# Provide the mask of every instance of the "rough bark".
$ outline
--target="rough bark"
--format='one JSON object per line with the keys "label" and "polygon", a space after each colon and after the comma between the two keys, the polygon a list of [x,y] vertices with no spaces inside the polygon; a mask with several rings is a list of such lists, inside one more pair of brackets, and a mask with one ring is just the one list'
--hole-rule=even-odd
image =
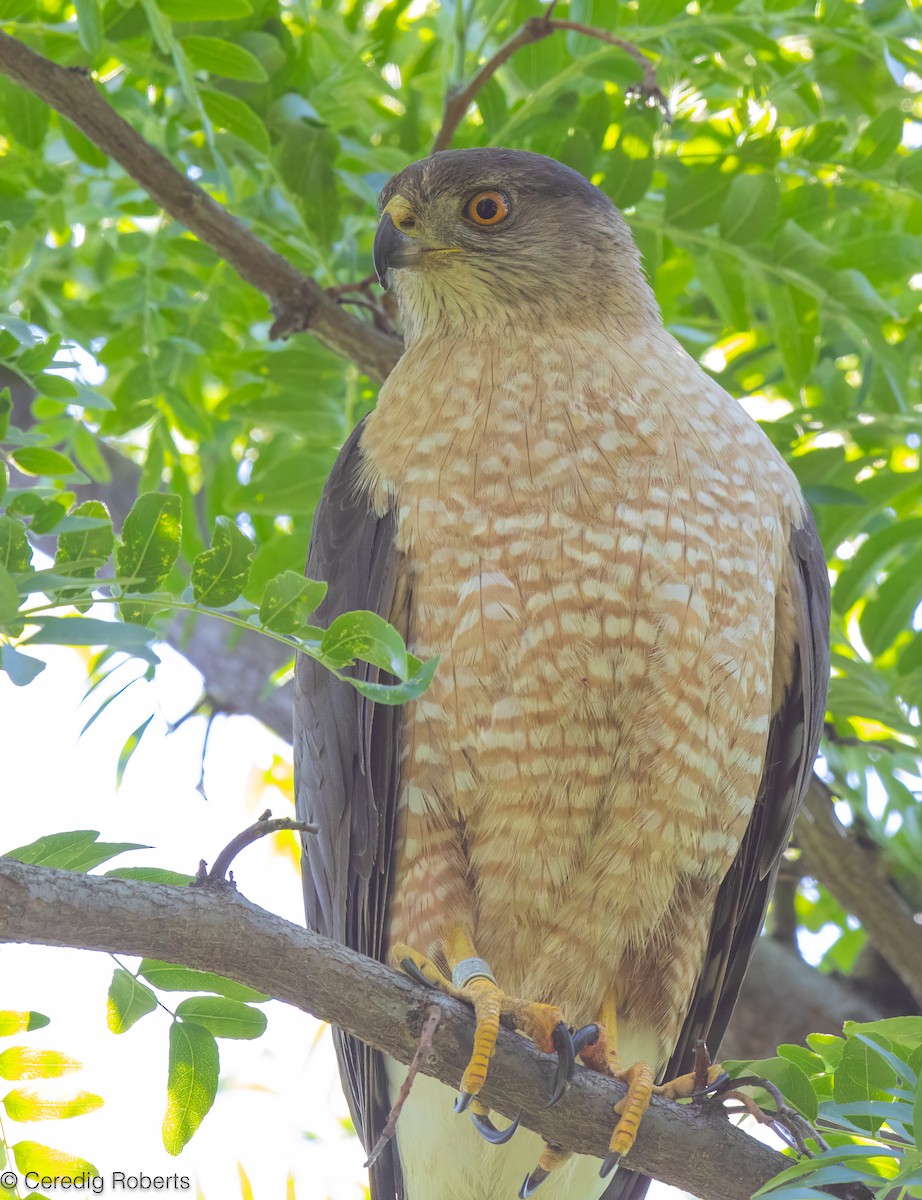
{"label": "rough bark", "polygon": [[803,871],[828,888],[847,912],[857,917],[872,942],[911,992],[917,1006],[922,1004],[922,932],[912,913],[884,872],[874,843],[864,843],[854,831],[843,826],[834,815],[831,792],[816,778],[808,791],[803,813],[796,827],[796,841],[801,850]]}
{"label": "rough bark", "polygon": [[[0,858],[0,936],[5,941],[71,947],[152,957],[228,976],[345,1029],[407,1064],[413,1056],[425,1011],[435,1001],[443,1010],[431,1057],[422,1070],[456,1087],[471,1051],[473,1015],[468,1007],[421,987],[388,968],[262,910],[233,892],[168,887],[47,869]],[[681,1106],[655,1098],[631,1155],[631,1166],[707,1200],[745,1200],[786,1165],[783,1156],[733,1126],[715,1106]],[[483,1100],[507,1117],[523,1111],[522,1123],[565,1148],[602,1158],[607,1151],[612,1125],[612,1106],[624,1095],[624,1085],[579,1068],[565,1097],[552,1109],[541,1108],[553,1070],[553,1060],[516,1034],[502,1029]]]}

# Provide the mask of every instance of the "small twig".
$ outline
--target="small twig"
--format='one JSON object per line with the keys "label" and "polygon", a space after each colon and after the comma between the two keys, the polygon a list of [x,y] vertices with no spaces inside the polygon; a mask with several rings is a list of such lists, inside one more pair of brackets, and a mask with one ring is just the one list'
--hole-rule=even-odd
{"label": "small twig", "polygon": [[372,286],[378,283],[377,275],[373,272],[360,280],[330,286],[326,288],[326,294],[335,299],[351,293],[367,293]]}
{"label": "small twig", "polygon": [[667,98],[656,82],[656,65],[639,47],[604,30],[574,21],[561,19],[550,22],[555,29],[568,30],[601,40],[622,50],[640,64],[644,73],[641,82],[628,89],[627,98],[641,98],[647,107],[659,107],[666,117],[670,117]]}
{"label": "small twig", "polygon": [[[821,1149],[829,1148],[811,1123],[797,1111],[787,1104],[777,1086],[770,1080],[754,1076],[748,1076],[727,1081],[730,1090],[720,1090],[714,1094],[717,1100],[731,1099],[741,1102],[749,1113],[760,1123],[769,1126],[790,1148],[807,1157],[815,1157],[806,1144],[806,1138],[812,1138]],[[769,1093],[775,1104],[775,1111],[763,1109],[740,1091],[739,1087],[758,1087]]]}
{"label": "small twig", "polygon": [[380,1155],[387,1143],[394,1135],[399,1117],[419,1071],[429,1060],[433,1052],[433,1039],[441,1019],[441,1009],[436,1005],[430,1005],[426,1013],[417,1049],[411,1062],[405,1079],[383,1129],[364,1166],[369,1169]]}
{"label": "small twig", "polygon": [[167,735],[169,736],[177,732],[187,721],[204,713],[210,711],[210,704],[207,692],[203,692],[199,699],[195,702],[193,706],[175,721],[167,724]]}
{"label": "small twig", "polygon": [[307,833],[317,833],[317,827],[306,822],[285,818],[271,818],[271,810],[266,810],[255,823],[240,833],[219,853],[210,871],[207,870],[205,862],[201,859],[195,881],[189,886],[212,886],[224,882],[234,883],[225,879],[230,865],[234,859],[244,848],[260,838],[280,831],[289,830]]}
{"label": "small twig", "polygon": [[528,18],[516,32],[484,63],[465,87],[449,92],[446,98],[441,127],[433,145],[431,154],[448,148],[461,121],[476,96],[501,66],[505,64],[520,48],[544,39],[558,31],[572,31],[594,38],[621,49],[641,65],[644,73],[642,81],[629,90],[628,98],[638,96],[649,106],[659,106],[667,116],[669,112],[666,97],[656,83],[656,66],[638,47],[602,29],[566,19],[551,19],[557,0],[553,0],[544,16]]}

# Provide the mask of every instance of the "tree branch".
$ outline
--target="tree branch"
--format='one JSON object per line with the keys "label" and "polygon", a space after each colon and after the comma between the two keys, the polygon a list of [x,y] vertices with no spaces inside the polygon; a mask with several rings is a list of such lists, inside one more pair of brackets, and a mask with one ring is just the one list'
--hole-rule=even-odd
{"label": "tree branch", "polygon": [[795,950],[765,935],[759,941],[745,978],[738,1002],[720,1050],[723,1058],[747,1060],[773,1057],[782,1043],[803,1044],[809,1033],[841,1034],[844,1021],[872,1021],[905,1013],[901,995],[887,1005],[875,992],[862,990],[853,980],[822,973],[804,961]]}
{"label": "tree branch", "polygon": [[555,0],[543,16],[528,18],[516,32],[480,68],[467,85],[447,94],[442,124],[431,151],[435,153],[448,148],[461,121],[478,93],[492,77],[520,48],[544,39],[558,31],[572,31],[600,40],[623,50],[638,62],[643,70],[643,80],[633,92],[642,96],[646,102],[659,105],[664,112],[668,112],[666,97],[656,83],[655,65],[637,46],[602,29],[567,19],[553,19],[551,15],[556,4]]}
{"label": "tree branch", "polygon": [[385,378],[403,351],[399,340],[350,315],[319,284],[266,245],[144,139],[109,105],[86,71],[61,67],[0,30],[0,71],[36,95],[69,120],[146,190],[156,203],[220,255],[244,279],[269,298],[276,318],[269,336],[280,337],[308,329],[332,349],[358,365],[363,372],[377,379]]}
{"label": "tree branch", "polygon": [[804,811],[796,826],[796,840],[803,854],[803,870],[824,885],[848,912],[857,918],[876,947],[900,977],[918,1004],[922,1006],[922,936],[910,910],[882,871],[878,855],[863,845],[857,836],[838,821],[833,810],[831,792],[815,777],[807,793]]}
{"label": "tree branch", "polygon": [[[148,956],[228,976],[334,1024],[406,1063],[412,1060],[428,1008],[437,1003],[443,1014],[433,1042],[434,1055],[420,1069],[456,1087],[471,1051],[473,1026],[471,1010],[339,945],[270,914],[233,893],[215,895],[201,889],[183,889],[47,869],[0,858],[0,927],[3,940]],[[708,1200],[745,1200],[790,1161],[732,1125],[721,1112],[710,1106],[679,1106],[655,1097],[630,1156],[632,1167]],[[481,1095],[485,1103],[509,1117],[523,1110],[522,1123],[565,1148],[601,1158],[608,1150],[613,1104],[624,1096],[625,1085],[579,1068],[568,1092],[553,1109],[541,1108],[553,1069],[553,1060],[516,1034],[502,1028],[487,1085]]]}

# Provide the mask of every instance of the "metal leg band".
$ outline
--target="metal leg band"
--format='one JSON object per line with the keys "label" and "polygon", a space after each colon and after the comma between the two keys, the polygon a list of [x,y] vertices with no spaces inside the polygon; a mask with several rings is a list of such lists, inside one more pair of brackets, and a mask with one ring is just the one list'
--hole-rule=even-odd
{"label": "metal leg band", "polygon": [[496,982],[489,965],[485,960],[477,957],[468,957],[457,963],[452,972],[452,982],[454,986],[460,989],[473,979],[478,978],[484,978],[496,985]]}

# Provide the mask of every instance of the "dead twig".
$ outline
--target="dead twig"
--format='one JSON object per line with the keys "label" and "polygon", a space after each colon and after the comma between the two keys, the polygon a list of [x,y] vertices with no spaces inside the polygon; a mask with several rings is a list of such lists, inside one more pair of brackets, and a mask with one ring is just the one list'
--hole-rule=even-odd
{"label": "dead twig", "polygon": [[443,1014],[437,1005],[430,1005],[427,1010],[418,1045],[401,1088],[383,1129],[364,1166],[369,1169],[377,1159],[390,1139],[394,1136],[398,1120],[419,1071],[429,1060],[433,1052],[433,1039]]}
{"label": "dead twig", "polygon": [[308,823],[287,818],[272,818],[270,809],[265,811],[255,823],[241,832],[219,853],[210,871],[204,860],[200,860],[196,878],[190,886],[195,887],[205,886],[212,887],[222,884],[235,887],[232,875],[228,880],[225,877],[234,858],[246,847],[260,838],[280,831],[289,830],[312,834],[317,832],[317,827]]}
{"label": "dead twig", "polygon": [[448,148],[461,121],[478,93],[499,69],[521,48],[541,40],[559,31],[571,31],[591,37],[621,49],[641,65],[644,74],[641,82],[629,90],[627,98],[640,97],[647,106],[658,106],[668,116],[668,103],[656,80],[656,65],[637,46],[602,29],[566,19],[556,19],[551,16],[558,0],[554,1],[543,16],[529,18],[480,68],[467,85],[447,94],[442,123],[430,153],[435,153]]}

